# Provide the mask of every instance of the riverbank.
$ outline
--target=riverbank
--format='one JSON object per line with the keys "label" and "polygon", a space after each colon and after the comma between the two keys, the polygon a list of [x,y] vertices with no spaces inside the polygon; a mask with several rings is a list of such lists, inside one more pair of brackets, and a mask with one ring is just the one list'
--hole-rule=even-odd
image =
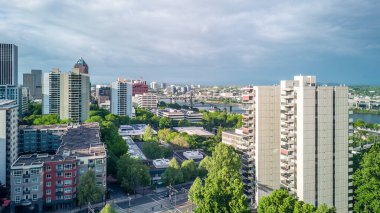
{"label": "riverbank", "polygon": [[372,110],[364,109],[360,109],[354,108],[356,109],[352,109],[353,113],[356,114],[369,114],[376,115],[380,115],[380,110]]}

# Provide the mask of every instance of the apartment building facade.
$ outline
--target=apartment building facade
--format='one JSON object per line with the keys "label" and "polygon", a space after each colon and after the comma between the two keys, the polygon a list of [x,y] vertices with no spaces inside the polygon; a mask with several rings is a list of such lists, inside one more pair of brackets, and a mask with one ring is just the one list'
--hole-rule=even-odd
{"label": "apartment building facade", "polygon": [[11,179],[11,211],[13,212],[17,209],[29,208],[33,207],[37,209],[41,212],[45,209],[57,210],[71,207],[74,203],[77,193],[77,187],[81,176],[87,171],[91,169],[95,173],[97,185],[105,191],[106,185],[106,161],[107,155],[105,146],[100,140],[100,129],[98,123],[90,123],[77,126],[69,126],[67,131],[61,136],[61,144],[54,154],[43,153],[37,154],[21,155],[12,166]]}
{"label": "apartment building facade", "polygon": [[18,152],[17,148],[18,126],[18,107],[15,101],[11,100],[0,100],[0,182],[3,184],[9,185],[10,174],[10,170],[11,166],[17,158],[17,154]]}
{"label": "apartment building facade", "polygon": [[157,109],[158,99],[157,95],[150,93],[144,93],[142,94],[136,94],[134,98],[135,101],[138,106],[138,107],[142,108],[151,109]]}
{"label": "apartment building facade", "polygon": [[120,77],[117,81],[112,83],[111,86],[111,113],[116,114],[114,115],[127,116],[132,117],[132,82],[125,79],[120,79]]}
{"label": "apartment building facade", "polygon": [[338,212],[352,212],[352,181],[352,177],[349,173],[350,162],[349,143],[348,88],[343,86],[338,87],[326,86],[318,86],[316,80],[316,76],[295,76],[293,80],[289,80],[281,81],[281,187],[287,189],[292,194],[305,202],[315,205],[326,204],[329,206],[335,206]]}

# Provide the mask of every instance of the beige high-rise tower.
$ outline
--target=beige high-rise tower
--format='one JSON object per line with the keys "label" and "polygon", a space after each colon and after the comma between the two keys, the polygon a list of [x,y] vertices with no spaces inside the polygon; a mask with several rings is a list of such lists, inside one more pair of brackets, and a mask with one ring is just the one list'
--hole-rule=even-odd
{"label": "beige high-rise tower", "polygon": [[90,84],[89,75],[80,72],[79,68],[73,68],[71,72],[65,73],[62,76],[61,91],[60,115],[61,119],[71,119],[74,123],[83,122],[88,119],[89,115],[90,93]]}
{"label": "beige high-rise tower", "polygon": [[252,205],[256,205],[261,196],[270,194],[274,190],[280,188],[280,163],[279,159],[280,135],[279,133],[280,129],[280,86],[256,86],[254,87],[247,87],[243,89],[242,101],[245,111],[243,121],[244,124],[241,130],[233,133],[223,132],[223,142],[233,146],[240,151],[242,158],[242,174],[244,185],[244,191],[246,195],[251,201]]}
{"label": "beige high-rise tower", "polygon": [[289,190],[289,192],[303,201],[317,206],[321,204],[326,204],[329,206],[335,206],[338,212],[348,212],[352,204],[349,204],[352,199],[349,195],[349,188],[351,180],[349,174],[349,142],[348,138],[349,130],[348,105],[348,87],[317,86],[315,76],[295,76],[293,80],[281,80],[281,187]]}

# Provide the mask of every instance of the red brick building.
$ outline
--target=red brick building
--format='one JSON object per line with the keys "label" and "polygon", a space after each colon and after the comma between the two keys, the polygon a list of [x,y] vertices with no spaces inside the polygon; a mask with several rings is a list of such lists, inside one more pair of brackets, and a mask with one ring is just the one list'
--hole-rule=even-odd
{"label": "red brick building", "polygon": [[146,81],[134,80],[136,81],[133,81],[132,87],[133,87],[132,91],[132,95],[135,96],[137,94],[143,94],[148,92],[148,84],[147,86]]}

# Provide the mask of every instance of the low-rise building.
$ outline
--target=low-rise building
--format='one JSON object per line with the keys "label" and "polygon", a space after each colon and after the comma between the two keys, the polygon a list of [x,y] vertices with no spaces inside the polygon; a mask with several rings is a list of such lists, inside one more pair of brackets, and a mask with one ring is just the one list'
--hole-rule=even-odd
{"label": "low-rise building", "polygon": [[134,98],[134,102],[136,103],[139,108],[153,109],[157,108],[158,99],[157,95],[150,93],[144,93],[142,94],[136,94]]}
{"label": "low-rise building", "polygon": [[[132,138],[142,138],[145,132],[145,130],[147,127],[147,125],[145,124],[132,124],[130,125],[121,125],[118,131],[120,136],[124,137],[129,136]],[[157,134],[157,132],[153,129],[152,128],[153,134]]]}
{"label": "low-rise building", "polygon": [[18,153],[21,154],[41,152],[54,152],[58,149],[61,144],[61,136],[66,133],[68,129],[68,125],[37,125],[27,126],[23,125],[19,127],[19,134]]}
{"label": "low-rise building", "polygon": [[78,126],[69,126],[67,131],[61,136],[61,143],[55,154],[51,155],[46,153],[25,155],[21,155],[11,167],[11,211],[21,208],[35,208],[41,213],[43,208],[51,208],[55,210],[70,207],[73,203],[77,195],[77,185],[81,176],[90,169],[95,173],[97,186],[106,189],[106,159],[107,157],[105,145],[100,141],[100,129],[98,123],[89,123]]}
{"label": "low-rise building", "polygon": [[184,119],[185,117],[184,113],[180,110],[178,110],[170,108],[165,108],[167,109],[157,110],[157,116],[162,117],[167,117],[171,119],[179,121],[180,120]]}
{"label": "low-rise building", "polygon": [[198,122],[202,121],[203,117],[203,114],[201,113],[190,110],[181,110],[184,112],[185,118],[186,119],[191,122]]}

